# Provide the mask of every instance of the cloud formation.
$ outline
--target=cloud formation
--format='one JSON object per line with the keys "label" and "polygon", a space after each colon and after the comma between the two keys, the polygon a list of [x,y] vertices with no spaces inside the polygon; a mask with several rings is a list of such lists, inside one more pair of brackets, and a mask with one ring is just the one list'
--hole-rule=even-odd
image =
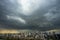
{"label": "cloud formation", "polygon": [[31,29],[36,30],[45,30],[56,29],[60,28],[59,25],[60,27],[60,18],[59,20],[60,16],[60,4],[59,6],[60,2],[59,0],[0,0],[0,28],[3,29],[1,28],[5,29],[3,28],[8,29],[8,28],[11,29],[29,29],[33,30]]}

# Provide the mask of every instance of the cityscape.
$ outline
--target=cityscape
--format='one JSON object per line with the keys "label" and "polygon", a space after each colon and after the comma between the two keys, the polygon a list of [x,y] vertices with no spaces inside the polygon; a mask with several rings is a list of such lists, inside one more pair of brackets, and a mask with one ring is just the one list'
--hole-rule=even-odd
{"label": "cityscape", "polygon": [[[13,31],[14,30],[9,30],[9,33],[6,29],[4,32],[0,32],[0,39],[3,40],[60,40],[60,31],[55,30],[45,31],[32,31],[34,32],[31,31],[27,32],[29,31],[21,32],[16,32],[15,30]],[[22,31],[22,30],[21,29],[21,31]]]}
{"label": "cityscape", "polygon": [[60,40],[60,0],[0,0],[0,40]]}

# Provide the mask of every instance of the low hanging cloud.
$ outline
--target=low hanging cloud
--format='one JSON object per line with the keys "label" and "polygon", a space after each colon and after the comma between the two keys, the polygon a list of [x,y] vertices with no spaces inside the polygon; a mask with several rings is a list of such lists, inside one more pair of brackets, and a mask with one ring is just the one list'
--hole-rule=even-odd
{"label": "low hanging cloud", "polygon": [[26,23],[26,21],[20,17],[12,16],[8,16],[7,14],[7,19],[10,20],[15,20],[24,24]]}
{"label": "low hanging cloud", "polygon": [[42,29],[40,30],[48,30],[53,29],[57,28],[55,29],[60,28],[59,25],[60,27],[60,18],[59,20],[60,16],[60,1],[58,0],[0,0],[0,26],[1,24],[0,28],[1,28],[5,29],[3,28],[9,29],[7,28],[12,29],[32,29],[30,30],[34,29],[38,30]]}

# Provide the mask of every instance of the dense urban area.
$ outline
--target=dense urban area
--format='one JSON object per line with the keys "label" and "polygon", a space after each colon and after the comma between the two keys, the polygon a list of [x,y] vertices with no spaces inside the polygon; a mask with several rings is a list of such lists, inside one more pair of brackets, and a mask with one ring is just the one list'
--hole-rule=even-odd
{"label": "dense urban area", "polygon": [[19,33],[3,33],[5,34],[0,33],[0,39],[5,40],[60,40],[60,33],[56,32],[23,32],[25,33],[21,32]]}

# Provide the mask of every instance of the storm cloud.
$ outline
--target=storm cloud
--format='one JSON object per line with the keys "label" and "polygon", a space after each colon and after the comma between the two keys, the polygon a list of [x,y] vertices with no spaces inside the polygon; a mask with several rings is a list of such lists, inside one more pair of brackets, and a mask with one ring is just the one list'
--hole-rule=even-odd
{"label": "storm cloud", "polygon": [[0,0],[0,29],[24,29],[37,30],[46,30],[55,29],[59,29],[60,27],[60,4],[59,6],[60,2],[59,0]]}

